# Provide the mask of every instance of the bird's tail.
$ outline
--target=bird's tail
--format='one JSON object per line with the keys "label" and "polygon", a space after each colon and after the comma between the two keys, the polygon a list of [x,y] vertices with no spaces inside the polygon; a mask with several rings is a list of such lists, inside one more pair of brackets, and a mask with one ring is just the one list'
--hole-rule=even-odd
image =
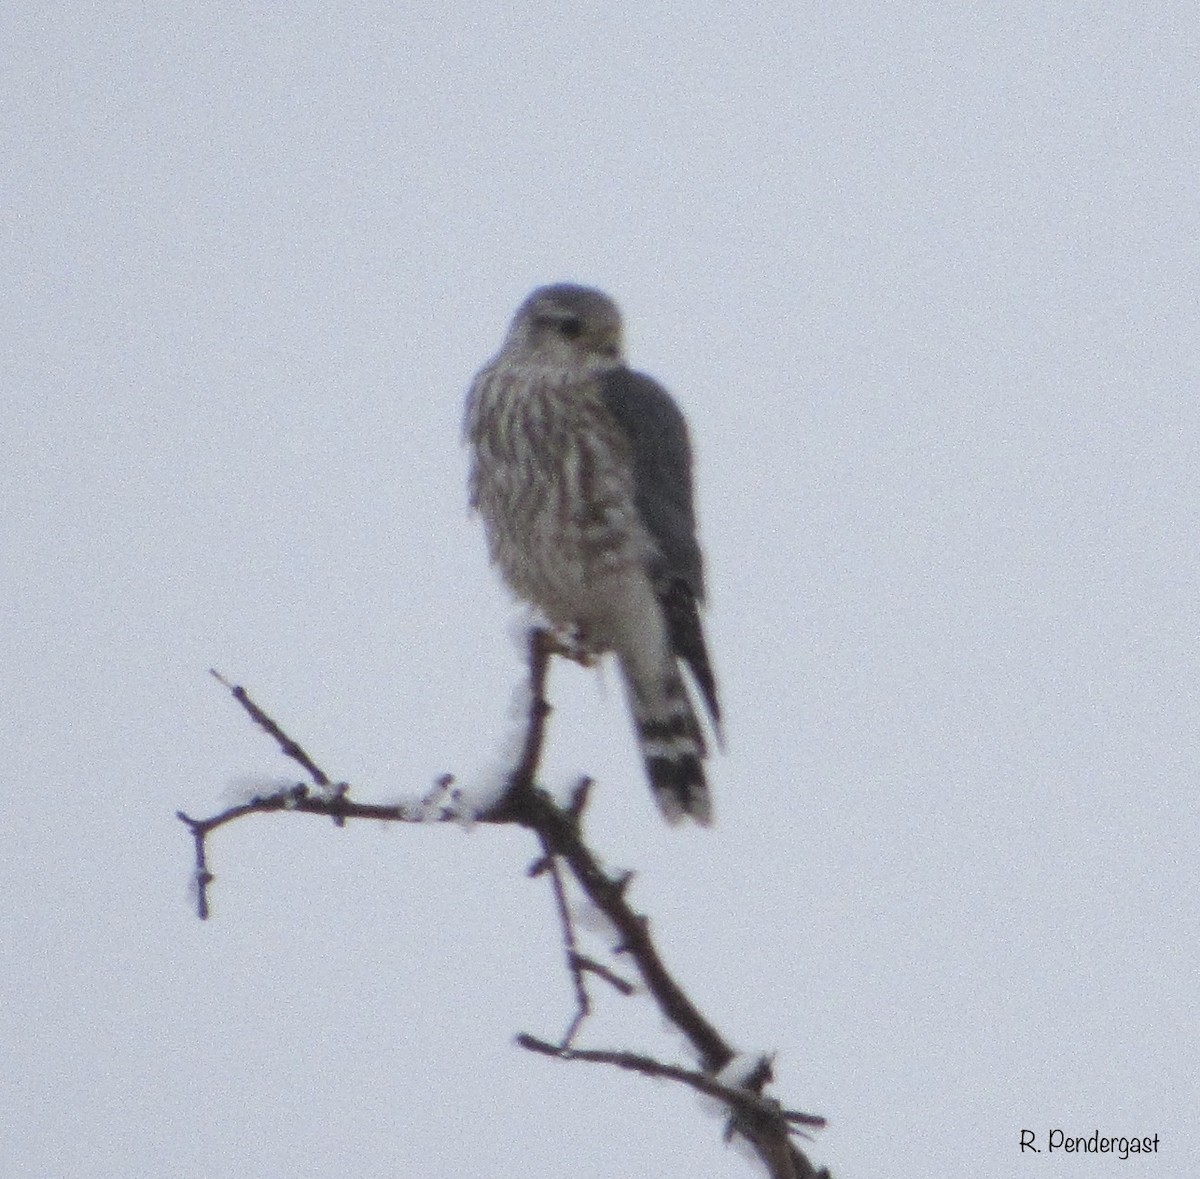
{"label": "bird's tail", "polygon": [[688,817],[705,827],[712,822],[711,800],[702,765],[706,752],[702,732],[682,679],[672,659],[670,670],[649,685],[622,662],[622,674],[648,778],[656,800],[666,820],[673,825]]}
{"label": "bird's tail", "polygon": [[706,706],[718,747],[724,749],[722,720],[715,679],[709,660],[695,592],[683,579],[673,579],[656,590],[667,626],[670,645],[675,655],[688,665]]}

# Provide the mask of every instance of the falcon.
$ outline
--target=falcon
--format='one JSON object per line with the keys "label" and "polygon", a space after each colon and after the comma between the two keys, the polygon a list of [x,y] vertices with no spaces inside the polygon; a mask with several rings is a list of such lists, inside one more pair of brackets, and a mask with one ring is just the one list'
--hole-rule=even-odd
{"label": "falcon", "polygon": [[680,668],[686,666],[704,703],[717,741],[721,742],[721,713],[698,610],[704,600],[703,560],[696,536],[690,443],[685,419],[669,393],[655,380],[628,367],[623,355],[621,314],[613,300],[598,290],[566,283],[537,288],[517,310],[499,353],[476,374],[467,399],[464,433],[470,451],[469,502],[483,519],[490,556],[512,591],[538,611],[587,655],[614,653],[650,784],[662,813],[672,825],[687,817],[703,825],[711,824],[712,806],[704,772],[706,743]]}

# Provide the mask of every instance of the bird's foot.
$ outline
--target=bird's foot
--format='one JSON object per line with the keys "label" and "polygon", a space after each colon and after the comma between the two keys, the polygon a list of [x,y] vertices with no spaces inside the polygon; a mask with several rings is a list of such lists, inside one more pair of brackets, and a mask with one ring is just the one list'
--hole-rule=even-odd
{"label": "bird's foot", "polygon": [[586,633],[579,624],[565,627],[556,627],[553,632],[554,653],[586,668],[593,668],[596,664],[596,655],[589,645]]}

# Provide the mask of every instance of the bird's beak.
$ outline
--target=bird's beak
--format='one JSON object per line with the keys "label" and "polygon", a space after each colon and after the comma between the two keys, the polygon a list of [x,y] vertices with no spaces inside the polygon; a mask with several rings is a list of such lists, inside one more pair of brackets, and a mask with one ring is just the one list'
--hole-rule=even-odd
{"label": "bird's beak", "polygon": [[606,357],[617,358],[621,357],[621,342],[619,333],[611,331],[604,331],[597,342],[597,351]]}

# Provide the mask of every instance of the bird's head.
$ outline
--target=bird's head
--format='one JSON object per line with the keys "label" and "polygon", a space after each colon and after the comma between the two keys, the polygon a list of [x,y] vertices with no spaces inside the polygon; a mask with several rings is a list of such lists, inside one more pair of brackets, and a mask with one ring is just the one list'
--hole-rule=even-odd
{"label": "bird's head", "polygon": [[613,300],[598,290],[567,283],[541,287],[532,292],[518,310],[512,322],[505,347],[534,362],[589,373],[614,368],[623,363],[622,324],[619,310]]}

